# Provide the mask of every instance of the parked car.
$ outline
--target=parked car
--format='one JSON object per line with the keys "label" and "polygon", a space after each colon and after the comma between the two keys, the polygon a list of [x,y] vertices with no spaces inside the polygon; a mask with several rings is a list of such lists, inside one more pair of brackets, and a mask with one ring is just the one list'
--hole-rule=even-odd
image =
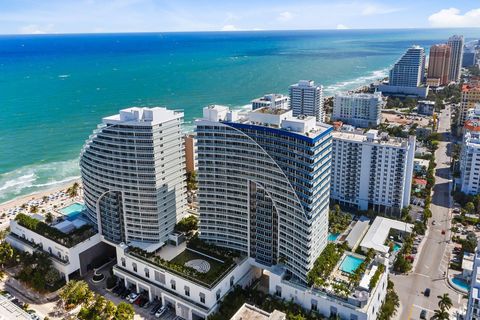
{"label": "parked car", "polygon": [[146,309],[149,308],[152,304],[152,302],[147,299],[147,300],[143,306],[142,307]]}
{"label": "parked car", "polygon": [[134,303],[139,297],[139,295],[137,293],[133,292],[132,292],[125,298],[129,301],[127,302]]}
{"label": "parked car", "polygon": [[9,300],[12,301],[14,298],[15,300],[15,297],[7,291],[3,291],[2,294],[4,296]]}
{"label": "parked car", "polygon": [[427,319],[427,314],[426,310],[423,309],[420,314],[420,319]]}
{"label": "parked car", "polygon": [[155,317],[158,318],[165,313],[167,309],[166,306],[162,306],[155,314]]}
{"label": "parked car", "polygon": [[424,296],[427,297],[431,296],[430,295],[430,288],[426,288],[424,292]]}
{"label": "parked car", "polygon": [[157,303],[151,310],[150,313],[151,315],[155,315],[156,312],[162,307],[162,303],[161,302]]}

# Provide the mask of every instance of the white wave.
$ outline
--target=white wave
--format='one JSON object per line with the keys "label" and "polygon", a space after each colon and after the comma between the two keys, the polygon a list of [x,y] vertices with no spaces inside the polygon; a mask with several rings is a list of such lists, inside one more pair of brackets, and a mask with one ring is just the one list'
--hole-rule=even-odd
{"label": "white wave", "polygon": [[56,185],[60,185],[79,178],[79,171],[78,158],[66,161],[61,161],[25,166],[12,171],[0,174],[0,202],[11,200],[17,197],[37,192]]}
{"label": "white wave", "polygon": [[7,180],[4,184],[0,186],[0,191],[6,190],[14,188],[16,189],[31,186],[33,181],[35,181],[36,178],[33,172],[29,174],[23,175],[19,177],[14,180]]}
{"label": "white wave", "polygon": [[63,75],[58,75],[58,78],[60,78],[64,79],[70,77],[70,74],[61,74]]}
{"label": "white wave", "polygon": [[381,79],[387,76],[389,68],[383,68],[385,69],[376,70],[365,76],[363,76],[350,80],[346,81],[338,82],[332,85],[326,86],[324,89],[327,95],[335,93],[339,91],[351,90],[363,85],[368,85],[373,81]]}

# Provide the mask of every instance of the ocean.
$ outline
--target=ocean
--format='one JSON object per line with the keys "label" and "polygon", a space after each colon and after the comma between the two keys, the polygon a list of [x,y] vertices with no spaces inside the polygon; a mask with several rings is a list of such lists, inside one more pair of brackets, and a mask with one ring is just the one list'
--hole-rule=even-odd
{"label": "ocean", "polygon": [[289,85],[301,79],[311,79],[324,86],[326,95],[341,90],[348,90],[386,76],[389,68],[410,45],[417,44],[428,48],[431,44],[443,42],[453,33],[463,34],[468,41],[480,37],[480,29],[448,30],[444,29],[356,30],[163,33],[69,35],[0,35],[0,203],[62,183],[67,182],[79,177],[78,158],[81,147],[103,117],[116,113],[120,109],[131,106],[164,106],[185,111],[185,130],[193,130],[192,121],[201,115],[202,107],[212,103],[241,108],[249,104],[250,100],[268,93],[287,93]]}

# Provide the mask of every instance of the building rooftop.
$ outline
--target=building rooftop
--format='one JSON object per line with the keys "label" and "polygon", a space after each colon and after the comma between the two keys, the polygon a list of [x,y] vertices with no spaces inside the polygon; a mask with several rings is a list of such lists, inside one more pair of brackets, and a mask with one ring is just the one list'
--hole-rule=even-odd
{"label": "building rooftop", "polygon": [[103,123],[108,125],[115,124],[123,124],[136,125],[140,126],[145,124],[152,125],[164,123],[169,121],[183,117],[183,112],[176,111],[168,109],[164,107],[155,107],[151,108],[143,107],[133,107],[120,110],[119,114],[109,116],[103,118]]}
{"label": "building rooftop", "polygon": [[271,314],[265,311],[254,306],[244,303],[240,308],[233,316],[230,320],[286,320],[286,314],[275,309]]}
{"label": "building rooftop", "polygon": [[[216,122],[237,123],[247,125],[253,125],[282,130],[301,135],[311,138],[315,138],[326,131],[331,129],[330,125],[316,121],[316,118],[312,116],[300,116],[294,117],[291,109],[280,108],[264,107],[254,110],[242,113],[232,110],[224,106],[213,105],[203,108],[203,119]],[[203,121],[201,119],[197,121]]]}
{"label": "building rooftop", "polygon": [[369,130],[366,134],[362,134],[357,132],[335,131],[332,133],[334,139],[349,141],[362,142],[367,142],[385,145],[388,145],[394,147],[403,147],[407,145],[408,139],[404,138],[390,137],[382,135],[378,135],[378,130]]}
{"label": "building rooftop", "polygon": [[385,253],[389,253],[389,247],[385,243],[391,229],[393,229],[410,233],[412,232],[413,225],[396,220],[394,220],[382,217],[376,217],[374,221],[361,243],[360,246],[364,248],[372,248],[378,252]]}
{"label": "building rooftop", "polygon": [[33,319],[31,315],[26,312],[21,308],[9,300],[4,296],[0,294],[0,319],[6,319],[25,320],[29,320]]}

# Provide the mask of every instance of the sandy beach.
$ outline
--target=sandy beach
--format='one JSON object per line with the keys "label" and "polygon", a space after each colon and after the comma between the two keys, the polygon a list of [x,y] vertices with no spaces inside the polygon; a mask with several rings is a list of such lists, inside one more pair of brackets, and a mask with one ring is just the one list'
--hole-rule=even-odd
{"label": "sandy beach", "polygon": [[[13,208],[19,207],[33,200],[40,201],[42,200],[44,196],[49,196],[64,191],[71,186],[76,182],[80,184],[81,188],[81,179],[77,179],[63,184],[58,185],[51,188],[48,188],[43,191],[34,193],[16,198],[0,204],[0,214],[2,214]],[[73,203],[73,201],[79,199],[64,197],[59,197],[59,199],[51,200],[46,203],[50,206],[60,204],[61,201],[66,202],[71,199]],[[39,205],[39,209],[43,208]]]}

